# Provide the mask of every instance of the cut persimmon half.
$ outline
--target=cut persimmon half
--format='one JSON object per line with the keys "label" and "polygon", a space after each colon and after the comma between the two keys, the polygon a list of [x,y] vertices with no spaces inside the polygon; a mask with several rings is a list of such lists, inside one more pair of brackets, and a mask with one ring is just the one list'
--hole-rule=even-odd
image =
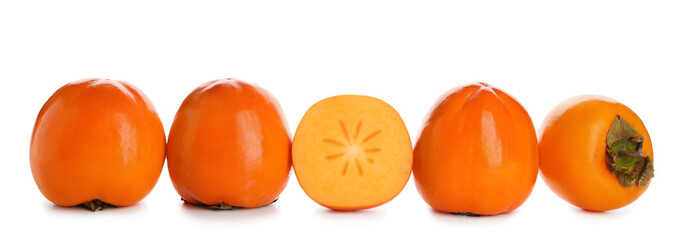
{"label": "cut persimmon half", "polygon": [[292,150],[293,166],[299,183],[307,195],[319,204],[334,210],[356,210],[374,207],[390,201],[401,191],[407,182],[411,172],[413,153],[410,138],[407,130],[397,111],[388,104],[379,99],[367,96],[349,95],[343,95],[327,98],[313,105],[302,118],[294,137]]}

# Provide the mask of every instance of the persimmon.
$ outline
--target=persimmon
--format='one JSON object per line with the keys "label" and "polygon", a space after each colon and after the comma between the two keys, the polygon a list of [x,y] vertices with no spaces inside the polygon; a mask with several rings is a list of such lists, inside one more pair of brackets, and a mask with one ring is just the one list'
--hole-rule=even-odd
{"label": "persimmon", "polygon": [[264,89],[236,79],[223,79],[208,82],[200,86],[188,95],[177,112],[169,134],[168,145],[168,168],[171,179],[177,192],[187,203],[201,205],[219,209],[252,208],[263,206],[275,201],[286,185],[291,167],[291,141],[282,111],[276,99]]}
{"label": "persimmon", "polygon": [[104,79],[88,79],[70,83],[62,87],[53,94],[40,110],[34,127],[30,149],[30,164],[34,179],[41,192],[49,201],[61,206],[71,206],[82,205],[94,211],[101,210],[110,205],[120,207],[132,205],[143,199],[154,187],[160,175],[165,158],[165,133],[161,122],[152,104],[144,94],[129,83]]}
{"label": "persimmon", "polygon": [[599,96],[580,96],[565,101],[550,112],[544,121],[540,133],[540,168],[542,177],[551,190],[568,202],[583,209],[593,211],[605,211],[620,208],[633,202],[646,190],[653,175],[653,156],[651,139],[641,119],[628,107],[610,98]]}
{"label": "persimmon", "polygon": [[321,205],[334,210],[356,210],[374,207],[387,202],[393,198],[403,189],[409,178],[412,167],[412,147],[408,132],[399,114],[388,104],[379,99],[367,96],[349,95],[343,95],[327,98],[316,103],[305,113],[296,131],[293,141],[293,167],[300,185],[308,196]]}
{"label": "persimmon", "polygon": [[491,215],[509,212],[517,208],[528,198],[536,181],[538,169],[538,150],[536,134],[531,119],[525,110],[515,99],[499,89],[483,83],[476,83],[453,89],[446,93],[437,101],[425,120],[415,147],[413,172],[417,190],[425,201],[435,210],[452,213],[470,215]]}

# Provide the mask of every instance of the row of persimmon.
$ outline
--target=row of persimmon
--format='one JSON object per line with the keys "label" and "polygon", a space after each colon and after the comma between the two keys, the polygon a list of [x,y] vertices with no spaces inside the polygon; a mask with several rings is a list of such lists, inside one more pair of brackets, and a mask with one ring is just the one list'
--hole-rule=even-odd
{"label": "row of persimmon", "polygon": [[531,192],[540,169],[548,186],[559,196],[578,207],[594,211],[604,211],[622,207],[637,199],[646,189],[653,174],[653,154],[649,135],[639,117],[625,105],[602,96],[583,96],[570,99],[556,107],[546,118],[537,138],[533,123],[525,110],[515,99],[499,89],[483,83],[476,83],[452,89],[439,99],[426,118],[414,148],[400,115],[387,103],[369,96],[345,95],[331,97],[317,102],[304,115],[291,141],[282,112],[275,98],[262,88],[234,79],[215,80],[201,85],[186,97],[175,117],[166,143],[164,128],[150,100],[140,91],[129,83],[104,79],[87,79],[67,84],[55,92],[39,112],[31,139],[30,156],[31,168],[36,184],[47,199],[60,206],[83,206],[96,211],[111,206],[124,207],[140,202],[152,189],[159,177],[166,158],[171,179],[178,194],[188,203],[219,209],[254,208],[273,203],[286,185],[292,164],[300,185],[308,196],[321,205],[336,210],[356,210],[374,207],[387,202],[401,192],[412,172],[419,194],[434,209],[445,212],[478,215],[492,215],[513,211],[526,200]]}

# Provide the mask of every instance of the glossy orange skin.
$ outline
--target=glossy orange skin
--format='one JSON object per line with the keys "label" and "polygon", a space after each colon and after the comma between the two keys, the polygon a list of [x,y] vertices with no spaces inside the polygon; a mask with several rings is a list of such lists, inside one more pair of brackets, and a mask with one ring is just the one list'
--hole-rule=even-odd
{"label": "glossy orange skin", "polygon": [[146,96],[133,86],[125,82],[100,79],[88,79],[67,84],[54,93],[42,108],[37,118],[31,141],[30,152],[30,163],[34,179],[42,194],[53,203],[63,206],[74,206],[97,199],[116,206],[130,206],[142,200],[154,187],[160,175],[165,158],[165,135],[162,124],[153,106]]}
{"label": "glossy orange skin", "polygon": [[592,211],[605,211],[619,208],[634,202],[649,186],[640,188],[636,185],[628,188],[622,187],[606,165],[606,136],[617,115],[627,122],[640,134],[644,136],[643,149],[644,155],[653,158],[651,139],[641,119],[630,109],[624,105],[610,98],[599,96],[580,96],[565,101],[550,112],[544,121],[541,129],[539,146],[540,152],[540,168],[542,177],[551,190],[559,196],[577,207]]}
{"label": "glossy orange skin", "polygon": [[469,213],[483,215],[491,215],[509,212],[517,208],[528,198],[536,181],[538,169],[538,150],[536,134],[531,119],[523,107],[513,98],[502,91],[482,83],[477,83],[453,89],[440,98],[427,117],[415,147],[413,171],[416,186],[423,199],[435,210],[454,213]]}
{"label": "glossy orange skin", "polygon": [[168,146],[168,169],[175,189],[184,200],[194,204],[217,205],[223,204],[233,206],[251,208],[263,206],[273,202],[286,186],[291,166],[291,141],[280,106],[274,97],[263,89],[238,80],[226,79],[208,82],[195,89],[184,101],[176,115],[169,135]]}

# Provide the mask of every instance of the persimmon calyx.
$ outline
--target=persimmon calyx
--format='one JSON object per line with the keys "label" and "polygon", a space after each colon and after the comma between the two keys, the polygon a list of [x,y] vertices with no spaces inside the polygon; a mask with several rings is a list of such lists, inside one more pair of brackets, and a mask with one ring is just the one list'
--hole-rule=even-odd
{"label": "persimmon calyx", "polygon": [[200,203],[192,203],[187,201],[183,198],[181,198],[181,200],[188,204],[201,207],[205,207],[210,209],[223,210],[230,210],[237,209],[242,208],[237,206],[228,205],[223,202],[218,203],[220,204],[211,205]]}
{"label": "persimmon calyx", "polygon": [[103,210],[109,207],[113,207],[115,208],[116,206],[109,204],[97,199],[94,200],[89,202],[88,202],[80,204],[79,206],[86,208],[94,212]]}
{"label": "persimmon calyx", "polygon": [[226,205],[226,204],[222,202],[218,205],[206,205],[206,207],[212,209],[227,210],[231,210],[241,208],[237,206]]}
{"label": "persimmon calyx", "polygon": [[633,127],[619,116],[616,119],[612,124],[607,134],[607,153],[606,164],[614,176],[616,176],[621,186],[626,187],[633,187],[637,182],[637,187],[646,187],[654,176],[653,161],[649,156],[643,156],[642,146],[645,138],[637,132]]}
{"label": "persimmon calyx", "polygon": [[[230,205],[223,203],[225,202],[220,202],[220,204],[213,205],[209,205],[200,203],[196,204],[195,203],[191,203],[187,201],[183,198],[181,198],[182,201],[188,204],[201,207],[205,207],[209,209],[222,210],[231,210],[244,208],[245,207],[235,206]],[[278,199],[277,197],[275,200],[265,206],[275,203]]]}

